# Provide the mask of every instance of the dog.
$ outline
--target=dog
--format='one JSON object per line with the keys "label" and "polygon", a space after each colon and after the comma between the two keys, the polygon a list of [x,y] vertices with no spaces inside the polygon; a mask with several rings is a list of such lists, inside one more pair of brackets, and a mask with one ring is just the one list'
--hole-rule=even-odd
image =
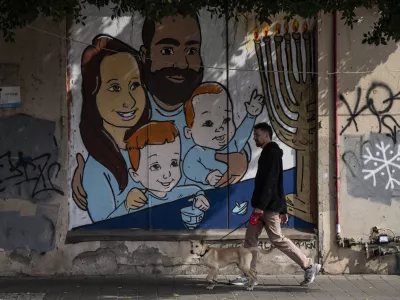
{"label": "dog", "polygon": [[203,261],[203,263],[211,269],[206,279],[209,284],[206,288],[211,290],[215,287],[216,279],[219,269],[223,268],[230,264],[236,264],[239,269],[251,279],[247,290],[252,291],[257,280],[256,274],[252,271],[250,267],[253,256],[252,252],[257,251],[266,254],[270,251],[260,249],[256,247],[252,248],[235,247],[229,248],[212,248],[204,243],[203,241],[190,241],[191,249],[190,253],[199,256]]}

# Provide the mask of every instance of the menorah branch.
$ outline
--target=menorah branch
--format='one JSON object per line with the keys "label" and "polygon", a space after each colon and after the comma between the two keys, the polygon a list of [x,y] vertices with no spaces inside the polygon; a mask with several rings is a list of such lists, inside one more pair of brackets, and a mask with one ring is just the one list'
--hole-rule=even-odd
{"label": "menorah branch", "polygon": [[269,91],[268,87],[266,74],[262,52],[260,40],[255,39],[254,43],[257,56],[260,74],[264,95],[266,105],[271,124],[278,138],[287,145],[291,147],[296,148],[292,141],[294,137],[294,133],[290,132],[285,128],[281,126],[275,116],[269,95]]}
{"label": "menorah branch", "polygon": [[311,55],[310,35],[310,33],[309,32],[305,32],[302,34],[305,42],[306,61],[306,78],[305,83],[310,83],[311,81],[311,59],[309,58],[313,57]]}
{"label": "menorah branch", "polygon": [[[279,101],[278,90],[276,83],[275,78],[272,59],[270,38],[265,36],[264,40],[265,44],[265,50],[267,58],[268,81],[271,94],[271,100],[276,110],[276,114],[277,114],[281,122],[285,124],[288,127],[296,128],[297,126],[296,121],[288,117],[284,111]],[[280,88],[281,92],[284,89]],[[280,86],[283,84],[280,82]]]}
{"label": "menorah branch", "polygon": [[278,73],[280,90],[285,104],[289,111],[293,113],[298,113],[299,109],[298,104],[293,102],[290,96],[289,95],[285,77],[283,65],[282,48],[281,46],[283,39],[281,36],[275,36],[274,39],[275,42],[276,56]]}

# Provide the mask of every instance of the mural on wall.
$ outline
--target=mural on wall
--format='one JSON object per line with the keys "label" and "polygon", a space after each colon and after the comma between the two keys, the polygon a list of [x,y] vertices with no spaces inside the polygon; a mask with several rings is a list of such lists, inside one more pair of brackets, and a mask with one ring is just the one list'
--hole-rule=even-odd
{"label": "mural on wall", "polygon": [[[273,77],[262,76],[259,83],[250,86],[250,93],[232,93],[228,83],[233,78],[222,72],[218,73],[203,62],[209,58],[203,54],[214,45],[202,26],[211,20],[209,16],[187,17],[179,15],[162,19],[162,25],[145,19],[137,26],[141,36],[134,38],[117,30],[100,32],[93,21],[91,40],[84,49],[72,45],[69,59],[73,97],[71,127],[71,152],[77,157],[70,169],[71,199],[70,228],[100,228],[211,229],[233,228],[248,219],[252,211],[249,202],[252,195],[254,176],[249,175],[260,152],[252,143],[252,133],[255,122],[270,121],[280,141],[296,151],[297,169],[293,168],[285,172],[286,187],[296,180],[296,187],[288,189],[287,201],[296,224],[292,221],[291,226],[312,227],[310,196],[310,161],[315,125],[315,99],[312,87],[310,33],[304,26],[302,35],[298,31],[298,22],[293,24],[293,33],[288,34],[288,23],[284,25],[286,40],[286,35],[293,36],[297,56],[295,65],[289,58],[286,66],[281,56],[292,57],[291,47],[281,48],[279,32],[274,35],[280,83],[284,84],[287,69],[291,88],[277,91]],[[265,41],[269,71],[271,67],[271,45]],[[212,21],[219,23],[213,28],[226,34],[223,20]],[[297,115],[291,119],[282,111],[284,105]],[[301,53],[300,38],[305,40],[305,61]],[[306,74],[302,80],[303,62],[306,63]],[[223,41],[220,49],[223,54],[227,46]],[[125,24],[134,24],[135,16]],[[76,34],[77,28],[72,27],[71,34]],[[294,72],[294,65],[298,66],[298,72]],[[281,107],[280,97],[285,100]]]}
{"label": "mural on wall", "polygon": [[[342,160],[348,171],[347,176],[348,193],[352,196],[383,202],[389,205],[393,198],[399,198],[400,194],[400,146],[398,136],[398,131],[399,125],[395,117],[395,102],[400,99],[400,92],[394,92],[386,83],[373,81],[365,92],[365,98],[362,97],[362,90],[359,86],[356,90],[356,97],[353,109],[351,106],[352,101],[342,94],[339,99],[344,104],[348,117],[342,128],[340,133],[344,138],[344,150],[342,156]],[[358,134],[359,130],[359,123],[369,116],[372,120],[367,122],[371,127],[371,132],[366,134],[356,135],[351,135],[345,133],[349,130],[355,130]]]}
{"label": "mural on wall", "polygon": [[[315,211],[312,215],[312,209],[317,205],[311,203],[311,177],[316,175],[311,173],[316,154],[314,146],[316,126],[316,111],[315,76],[313,72],[313,56],[311,35],[306,20],[303,24],[302,32],[299,32],[299,21],[295,19],[291,22],[293,32],[289,33],[289,24],[286,20],[281,31],[282,26],[280,21],[273,26],[274,34],[272,38],[268,34],[269,26],[265,24],[262,41],[265,49],[262,49],[259,31],[255,32],[255,44],[261,78],[264,94],[268,95],[266,105],[271,124],[279,139],[284,143],[296,150],[296,191],[286,196],[289,213],[311,223],[316,216]],[[278,75],[276,80],[273,64],[272,41],[274,41],[276,52],[276,68]],[[305,57],[301,52],[301,45],[303,41],[305,46]],[[285,66],[283,58],[283,49],[286,56],[287,65]],[[292,54],[292,41],[295,45],[295,50]],[[295,73],[294,64],[298,68]],[[283,99],[283,104],[279,98]],[[291,127],[295,131],[290,131]]]}

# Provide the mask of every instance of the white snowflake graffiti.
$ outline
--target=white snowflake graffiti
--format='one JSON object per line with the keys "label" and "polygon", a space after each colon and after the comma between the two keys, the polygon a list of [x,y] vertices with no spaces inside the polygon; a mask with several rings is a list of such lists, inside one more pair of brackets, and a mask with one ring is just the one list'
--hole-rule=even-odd
{"label": "white snowflake graffiti", "polygon": [[377,176],[380,175],[382,179],[387,180],[386,189],[394,189],[396,185],[400,186],[400,181],[394,178],[396,174],[400,169],[400,145],[397,146],[397,150],[392,148],[390,144],[385,145],[381,140],[380,144],[375,144],[375,156],[371,151],[369,147],[366,147],[367,154],[363,155],[364,160],[364,164],[372,162],[374,167],[372,169],[368,169],[364,168],[362,172],[367,174],[364,177],[365,181],[373,177],[373,184],[375,188]]}

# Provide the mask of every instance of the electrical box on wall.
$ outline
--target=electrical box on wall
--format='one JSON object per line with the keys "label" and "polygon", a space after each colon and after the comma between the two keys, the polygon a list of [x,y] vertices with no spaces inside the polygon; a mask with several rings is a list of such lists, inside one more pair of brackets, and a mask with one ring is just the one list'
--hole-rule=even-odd
{"label": "electrical box on wall", "polygon": [[383,235],[379,235],[378,239],[378,243],[383,244],[389,243],[389,237],[385,234],[381,234]]}

